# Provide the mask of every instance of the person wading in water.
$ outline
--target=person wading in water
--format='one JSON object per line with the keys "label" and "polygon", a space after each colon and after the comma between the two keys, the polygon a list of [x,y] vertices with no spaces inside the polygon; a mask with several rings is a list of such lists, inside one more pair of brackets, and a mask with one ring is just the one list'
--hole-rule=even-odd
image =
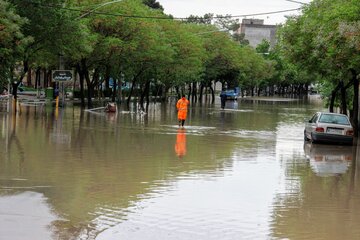
{"label": "person wading in water", "polygon": [[187,116],[187,112],[188,106],[190,102],[185,98],[185,95],[182,95],[182,98],[178,100],[177,104],[176,105],[178,112],[178,116],[179,126],[181,126],[183,127]]}

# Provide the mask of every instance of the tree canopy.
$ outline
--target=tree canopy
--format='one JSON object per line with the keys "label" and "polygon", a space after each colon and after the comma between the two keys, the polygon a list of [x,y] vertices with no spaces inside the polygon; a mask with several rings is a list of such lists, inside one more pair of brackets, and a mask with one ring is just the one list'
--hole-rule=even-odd
{"label": "tree canopy", "polygon": [[[120,97],[115,86],[110,86],[110,79],[114,79],[114,84],[131,83],[132,89],[126,93],[129,100],[136,91],[144,97],[149,94],[150,87],[155,85],[162,88],[163,95],[172,87],[185,90],[187,86],[199,84],[204,87],[212,87],[212,84],[219,81],[226,84],[230,87],[243,86],[258,86],[257,82],[269,77],[267,73],[272,73],[271,67],[264,58],[256,53],[255,49],[242,45],[232,37],[231,32],[238,26],[237,22],[225,17],[212,22],[213,14],[207,14],[203,17],[190,16],[187,21],[178,21],[163,13],[163,7],[156,1],[128,0],[109,2],[104,2],[97,0],[52,0],[45,3],[39,0],[27,1],[10,0],[11,4],[15,7],[13,12],[6,11],[6,15],[18,13],[19,20],[14,22],[19,32],[13,36],[33,40],[26,42],[17,56],[9,64],[14,68],[22,69],[18,79],[23,80],[30,68],[52,70],[61,67],[61,60],[64,59],[66,68],[74,68],[79,76],[82,103],[85,104],[85,89],[87,90],[88,106],[92,105],[91,100],[93,96],[101,91],[114,99]],[[6,51],[17,51],[14,46],[6,45]]]}

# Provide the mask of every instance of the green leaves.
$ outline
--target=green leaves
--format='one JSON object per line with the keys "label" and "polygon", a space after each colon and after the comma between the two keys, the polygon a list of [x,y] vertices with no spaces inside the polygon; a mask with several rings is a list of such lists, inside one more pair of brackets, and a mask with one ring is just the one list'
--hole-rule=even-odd
{"label": "green leaves", "polygon": [[[286,60],[312,75],[322,75],[323,86],[336,86],[340,80],[344,80],[345,84],[351,80],[349,76],[349,69],[360,69],[359,55],[360,53],[360,36],[359,32],[360,28],[360,14],[360,2],[352,0],[314,0],[311,4],[304,9],[301,16],[288,20],[281,31],[280,42],[281,51]],[[323,92],[329,93],[329,90]]]}
{"label": "green leaves", "polygon": [[23,51],[25,46],[30,43],[32,39],[30,37],[25,38],[21,31],[21,27],[27,22],[26,19],[22,18],[17,14],[12,6],[8,3],[2,0],[0,0],[0,72],[3,74],[0,74],[0,89],[7,84],[10,79],[12,74],[11,69],[14,68],[19,56],[21,55]]}
{"label": "green leaves", "polygon": [[[17,56],[9,62],[13,64],[23,62],[25,66],[53,69],[58,68],[58,57],[61,53],[66,60],[69,68],[81,65],[81,69],[91,76],[96,72],[98,80],[111,77],[119,79],[121,75],[125,73],[125,79],[136,79],[141,84],[151,80],[166,87],[183,86],[188,83],[196,82],[209,83],[213,81],[227,82],[231,85],[236,86],[242,81],[248,80],[252,82],[260,81],[272,74],[273,63],[267,61],[253,49],[240,45],[239,41],[245,42],[242,36],[236,36],[238,41],[234,41],[230,34],[223,32],[222,28],[233,30],[238,27],[238,22],[225,17],[217,21],[216,26],[210,24],[214,14],[206,14],[201,20],[196,17],[190,18],[189,22],[176,21],[162,12],[162,7],[158,2],[151,0],[129,0],[117,1],[83,0],[51,0],[47,1],[33,0],[29,1],[11,0],[20,15],[13,14],[8,9],[1,12],[0,27],[1,44],[0,56]],[[3,29],[5,24],[13,35],[7,38]],[[0,0],[3,9],[10,8],[4,2]],[[26,43],[28,44],[10,45],[14,43]],[[22,70],[26,73],[26,67]]]}

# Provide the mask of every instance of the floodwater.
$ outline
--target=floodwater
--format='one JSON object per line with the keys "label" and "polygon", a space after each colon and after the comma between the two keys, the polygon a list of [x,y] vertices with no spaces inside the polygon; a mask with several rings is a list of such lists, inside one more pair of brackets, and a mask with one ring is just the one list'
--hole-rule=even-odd
{"label": "floodwater", "polygon": [[67,106],[57,112],[50,106],[22,105],[17,114],[0,112],[0,239],[95,239],[158,240],[297,239],[360,239],[360,188],[359,169],[356,165],[356,147],[318,144],[304,144],[303,137],[304,120],[323,107],[318,101],[260,98],[227,102],[226,109],[220,111],[220,103],[191,106],[184,130],[178,127],[173,103],[150,105],[148,115],[134,109],[127,111],[120,110],[117,114],[82,111],[77,106]]}

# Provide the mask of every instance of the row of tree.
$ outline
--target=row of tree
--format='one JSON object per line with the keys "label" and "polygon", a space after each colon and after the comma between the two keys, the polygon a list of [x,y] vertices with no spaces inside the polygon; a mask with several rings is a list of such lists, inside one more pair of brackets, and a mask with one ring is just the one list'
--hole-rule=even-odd
{"label": "row of tree", "polygon": [[[127,95],[128,104],[136,89],[140,97],[140,103],[149,102],[151,88],[156,87],[164,100],[169,89],[175,89],[180,94],[186,92],[195,100],[202,99],[203,92],[210,92],[214,101],[214,83],[221,82],[231,88],[238,86],[252,95],[292,93],[300,94],[307,92],[310,85],[317,82],[320,91],[328,100],[330,111],[339,106],[343,113],[350,112],[354,123],[357,127],[359,54],[360,46],[360,2],[355,0],[315,0],[303,7],[302,15],[290,17],[283,26],[279,26],[277,47],[271,48],[266,40],[255,49],[249,47],[243,35],[236,34],[234,30],[239,27],[238,22],[229,16],[215,16],[209,13],[202,17],[192,16],[186,19],[175,19],[171,16],[164,14],[162,6],[154,0],[128,0],[105,2],[97,0],[50,0],[45,2],[40,0],[0,0],[0,83],[3,87],[10,81],[21,82],[26,76],[30,78],[29,70],[35,71],[37,77],[42,72],[44,87],[49,83],[51,70],[58,69],[61,59],[65,58],[66,68],[75,68],[79,78],[80,94],[82,105],[92,106],[92,98],[96,91],[111,97],[114,102],[122,92],[115,90],[125,81],[130,82],[131,89]],[[36,85],[40,85],[40,76],[36,78]],[[111,78],[115,80],[111,85]]]}
{"label": "row of tree", "polygon": [[[214,98],[214,82],[226,83],[230,88],[241,84],[253,88],[260,82],[271,77],[273,73],[273,63],[245,44],[241,44],[241,39],[234,40],[228,33],[218,29],[226,26],[230,31],[237,25],[228,18],[222,18],[214,23],[212,14],[201,17],[193,16],[181,21],[163,13],[161,5],[154,1],[129,0],[106,2],[91,0],[74,1],[52,0],[46,2],[38,0],[14,0],[6,1],[0,0],[0,64],[3,84],[10,80],[20,82],[27,76],[30,70],[35,71],[38,76],[43,71],[45,87],[48,83],[51,70],[59,68],[59,54],[65,59],[66,68],[76,68],[80,81],[80,96],[85,106],[85,94],[87,94],[88,106],[92,106],[92,98],[99,87],[104,86],[102,90],[106,96],[112,96],[113,100],[119,95],[116,85],[121,85],[124,79],[129,82],[131,87],[128,97],[128,104],[136,86],[140,89],[140,103],[149,98],[150,86],[157,86],[165,99],[168,89],[174,88],[180,93],[185,91],[195,99],[201,99],[204,91],[209,90]],[[114,86],[110,86],[111,78],[116,80]],[[36,85],[41,79],[37,77]]]}
{"label": "row of tree", "polygon": [[317,83],[322,94],[328,101],[330,111],[333,112],[335,107],[339,107],[341,112],[345,114],[350,113],[356,136],[358,132],[359,79],[360,63],[360,1],[354,0],[315,0],[303,7],[303,13],[301,16],[290,18],[282,28],[280,32],[277,52],[287,66],[288,71],[293,69],[293,73],[294,78],[302,78],[306,81]]}

